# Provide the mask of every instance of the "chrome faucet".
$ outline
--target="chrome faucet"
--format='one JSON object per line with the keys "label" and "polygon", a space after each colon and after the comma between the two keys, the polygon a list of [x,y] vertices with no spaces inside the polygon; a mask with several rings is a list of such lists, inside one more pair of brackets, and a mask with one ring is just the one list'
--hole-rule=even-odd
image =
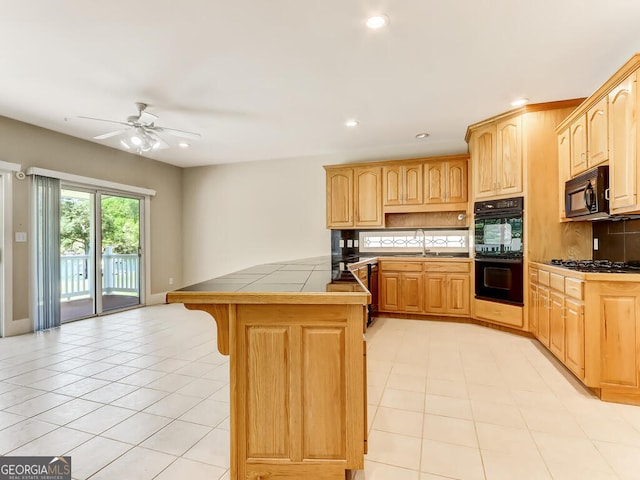
{"label": "chrome faucet", "polygon": [[427,253],[426,244],[426,240],[425,233],[423,229],[417,229],[414,235],[415,240],[416,239],[418,238],[418,234],[421,233],[422,235],[422,256],[426,257]]}

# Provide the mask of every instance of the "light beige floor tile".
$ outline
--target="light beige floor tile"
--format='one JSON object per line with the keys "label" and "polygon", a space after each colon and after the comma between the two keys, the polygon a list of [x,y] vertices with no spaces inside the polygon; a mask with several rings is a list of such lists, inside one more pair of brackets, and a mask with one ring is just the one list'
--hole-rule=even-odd
{"label": "light beige floor tile", "polygon": [[148,414],[149,413],[139,412],[121,422],[102,433],[101,436],[119,441],[136,445],[142,442],[172,421],[170,418]]}
{"label": "light beige floor tile", "polygon": [[150,480],[154,478],[175,460],[175,457],[167,454],[139,447],[134,447],[108,465],[91,478],[94,480],[108,480],[129,478],[139,480]]}
{"label": "light beige floor tile", "polygon": [[458,479],[471,480],[485,480],[484,471],[479,449],[425,439],[423,440],[420,470],[424,472]]}
{"label": "light beige floor tile", "polygon": [[553,463],[560,472],[562,464],[579,466],[586,470],[597,472],[611,473],[610,467],[592,442],[587,438],[582,438],[571,436],[545,433],[543,432],[533,432],[532,434],[544,461],[549,465]]}
{"label": "light beige floor tile", "polygon": [[[508,452],[496,450],[482,450],[482,457],[486,475],[486,480],[551,480],[552,478],[545,464],[535,450],[532,452],[522,452],[514,451]],[[595,476],[592,480],[596,480]]]}
{"label": "light beige floor tile", "polygon": [[602,416],[599,418],[588,416],[590,417],[578,417],[577,421],[588,437],[593,440],[597,440],[640,447],[640,432],[625,420]]}
{"label": "light beige floor tile", "polygon": [[57,428],[55,425],[33,419],[28,419],[15,424],[0,431],[0,455],[5,455],[9,452]]}
{"label": "light beige floor tile", "polygon": [[80,397],[86,394],[104,386],[109,385],[108,381],[91,378],[86,378],[57,389],[54,391],[57,393],[75,397]]}
{"label": "light beige floor tile", "polygon": [[[411,376],[426,377],[428,372],[428,368],[427,364],[403,363],[400,361],[395,361],[391,371],[391,375],[406,375]],[[424,346],[421,346],[422,350],[425,351]]]}
{"label": "light beige floor tile", "polygon": [[42,390],[54,390],[65,386],[71,384],[84,378],[83,376],[70,373],[66,372],[61,372],[38,381],[31,384],[30,387]]}
{"label": "light beige floor tile", "polygon": [[38,415],[34,418],[58,425],[64,425],[93,411],[101,407],[100,403],[93,402],[77,398],[53,408]]}
{"label": "light beige floor tile", "polygon": [[510,427],[523,428],[528,428],[518,407],[490,402],[484,401],[471,401],[471,406],[473,417],[476,422],[488,423]]}
{"label": "light beige floor tile", "polygon": [[72,458],[72,474],[73,478],[82,480],[86,479],[133,447],[124,443],[100,437],[95,437],[69,452]]}
{"label": "light beige floor tile", "polygon": [[44,395],[43,391],[21,386],[15,386],[17,387],[0,395],[0,409],[4,410],[33,398]]}
{"label": "light beige floor tile", "polygon": [[380,463],[365,460],[365,466],[364,470],[358,471],[355,476],[355,480],[386,480],[390,479],[397,480],[419,480],[420,473],[416,470],[411,470],[403,468],[387,465]]}
{"label": "light beige floor tile", "polygon": [[370,404],[378,405],[382,399],[384,391],[384,386],[367,385],[367,402]]}
{"label": "light beige floor tile", "polygon": [[145,412],[157,415],[166,416],[172,418],[177,418],[189,410],[202,401],[203,400],[199,398],[172,393],[163,398],[145,409],[144,410]]}
{"label": "light beige floor tile", "polygon": [[377,408],[377,412],[373,424],[373,429],[388,432],[417,437],[421,437],[423,415],[419,412],[415,412],[384,407]]}
{"label": "light beige floor tile", "polygon": [[477,448],[478,442],[474,423],[469,420],[425,414],[422,437],[428,439],[465,446]]}
{"label": "light beige floor tile", "polygon": [[76,429],[98,435],[136,413],[135,411],[109,405],[105,405],[100,408],[95,410],[90,413],[67,424],[67,427]]}
{"label": "light beige floor tile", "polygon": [[369,451],[367,455],[368,460],[413,470],[418,470],[420,465],[420,459],[421,439],[404,435],[380,431],[373,429],[369,436]]}
{"label": "light beige floor tile", "polygon": [[584,436],[584,432],[573,417],[564,410],[556,411],[546,410],[535,408],[526,407],[520,409],[524,419],[528,427],[531,431],[572,435],[582,437]]}
{"label": "light beige floor tile", "polygon": [[476,422],[476,427],[479,444],[482,450],[494,450],[506,452],[519,452],[536,451],[536,445],[529,430],[522,428],[515,428]]}
{"label": "light beige floor tile", "polygon": [[474,383],[468,383],[467,387],[468,389],[469,397],[471,401],[486,401],[506,405],[510,405],[515,406],[516,404],[515,400],[512,395],[510,390],[506,387],[498,386],[479,385]]}
{"label": "light beige floor tile", "polygon": [[73,399],[73,397],[62,395],[55,393],[48,392],[41,395],[30,399],[6,409],[7,412],[29,417],[33,416],[46,411],[59,405],[61,405]]}
{"label": "light beige floor tile", "polygon": [[133,392],[139,388],[136,386],[114,382],[108,384],[82,396],[83,399],[106,404],[110,403],[124,396]]}
{"label": "light beige floor tile", "polygon": [[598,441],[593,441],[596,447],[615,472],[624,480],[636,480],[640,471],[640,448],[632,446],[622,445],[608,442]]}
{"label": "light beige floor tile", "polygon": [[173,358],[168,358],[156,363],[149,367],[149,369],[154,370],[162,371],[168,373],[173,372],[181,368],[188,366],[192,362],[177,359]]}
{"label": "light beige floor tile", "polygon": [[399,390],[404,390],[423,393],[426,389],[426,384],[427,380],[425,376],[398,374],[392,373],[389,377],[387,381],[386,387]]}
{"label": "light beige floor tile", "polygon": [[146,385],[147,388],[151,388],[168,392],[175,392],[191,383],[195,380],[194,377],[189,376],[185,375],[180,375],[172,373],[169,373],[164,376]]}
{"label": "light beige floor tile", "polygon": [[550,473],[553,480],[585,480],[589,479],[598,480],[620,480],[621,477],[616,474],[609,466],[606,470],[598,470],[596,471],[580,464],[572,464],[564,462],[544,461]]}
{"label": "light beige floor tile", "polygon": [[[177,393],[185,395],[194,396],[202,398],[207,398],[222,388],[226,385],[224,382],[200,378],[196,379],[177,390]],[[154,388],[151,384],[149,388]]]}
{"label": "light beige floor tile", "polygon": [[111,402],[112,405],[135,410],[142,410],[168,395],[169,393],[142,387]]}
{"label": "light beige floor tile", "polygon": [[192,447],[213,429],[212,428],[178,420],[175,420],[154,434],[142,443],[141,446],[173,455],[180,456]]}
{"label": "light beige floor tile", "polygon": [[468,397],[467,384],[463,381],[455,381],[443,380],[435,378],[427,378],[426,390],[427,394],[445,396],[467,399]]}
{"label": "light beige floor tile", "polygon": [[182,420],[211,427],[216,427],[224,420],[230,416],[230,407],[229,403],[206,399],[179,417]]}
{"label": "light beige floor tile", "polygon": [[111,365],[111,368],[108,369],[96,374],[92,375],[93,378],[110,381],[117,381],[140,371],[140,369],[124,365],[115,366]]}
{"label": "light beige floor tile", "polygon": [[184,458],[205,463],[211,465],[223,468],[229,468],[230,460],[229,432],[218,428],[215,428],[182,456]]}
{"label": "light beige floor tile", "polygon": [[415,411],[416,412],[423,412],[424,408],[424,394],[422,393],[386,388],[383,393],[380,403],[380,406],[399,409]]}
{"label": "light beige floor tile", "polygon": [[127,362],[126,361],[125,365],[139,368],[145,369],[153,365],[158,363],[165,358],[159,356],[153,355],[142,355],[135,359]]}
{"label": "light beige floor tile", "polygon": [[230,402],[230,388],[228,380],[225,384],[225,386],[221,388],[210,396],[208,397],[209,399],[224,402]]}
{"label": "light beige floor tile", "polygon": [[154,480],[174,480],[178,479],[199,480],[219,480],[225,475],[226,469],[187,459],[179,458],[159,475]]}
{"label": "light beige floor tile", "polygon": [[93,438],[92,434],[64,427],[60,427],[30,442],[25,444],[9,453],[12,456],[40,456],[50,452],[54,449],[56,455],[62,455],[67,453],[82,444]]}
{"label": "light beige floor tile", "polygon": [[0,431],[3,429],[27,419],[27,417],[2,411],[0,411]]}
{"label": "light beige floor tile", "polygon": [[444,416],[472,420],[472,415],[470,403],[468,400],[464,399],[426,394],[425,401],[424,412],[430,414]]}
{"label": "light beige floor tile", "polygon": [[389,376],[389,372],[372,372],[367,372],[367,386],[378,386],[385,387],[387,383]]}

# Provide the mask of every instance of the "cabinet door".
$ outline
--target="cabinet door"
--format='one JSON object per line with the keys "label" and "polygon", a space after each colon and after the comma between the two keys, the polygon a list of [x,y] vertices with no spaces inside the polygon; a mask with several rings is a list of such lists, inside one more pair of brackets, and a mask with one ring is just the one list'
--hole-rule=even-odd
{"label": "cabinet door", "polygon": [[530,284],[529,295],[529,329],[533,334],[534,336],[538,337],[538,319],[539,313],[538,286],[535,284]]}
{"label": "cabinet door", "polygon": [[584,306],[581,302],[577,302],[567,298],[565,300],[565,363],[568,368],[581,379],[584,379],[585,368],[584,347],[585,340],[584,329]]}
{"label": "cabinet door", "polygon": [[549,347],[549,333],[550,327],[549,323],[550,317],[549,310],[550,312],[550,303],[549,290],[547,287],[539,286],[538,291],[539,296],[538,299],[538,335],[537,337],[540,342],[547,347]]}
{"label": "cabinet door", "polygon": [[446,313],[446,274],[430,273],[424,274],[425,282],[425,312],[434,314],[437,313]]}
{"label": "cabinet door", "polygon": [[396,272],[381,272],[379,275],[379,308],[383,311],[393,311],[400,312],[400,274]]}
{"label": "cabinet door", "polygon": [[637,124],[636,111],[637,93],[636,72],[612,91],[609,95],[609,138],[610,180],[610,213],[622,213],[637,210],[637,169],[636,160]]}
{"label": "cabinet door", "polygon": [[447,296],[446,313],[457,315],[468,315],[470,312],[470,279],[469,275],[448,274],[447,279]]}
{"label": "cabinet door", "polygon": [[354,169],[355,198],[355,226],[360,227],[382,227],[384,222],[382,212],[382,183],[381,179],[382,175],[382,167],[372,167],[370,168],[358,168]]}
{"label": "cabinet door", "polygon": [[446,195],[448,203],[466,203],[468,200],[468,162],[465,160],[447,162],[446,174],[445,178],[446,184]]}
{"label": "cabinet door", "polygon": [[385,166],[383,169],[383,201],[385,206],[402,205],[402,166]]}
{"label": "cabinet door", "polygon": [[608,111],[607,96],[587,111],[587,138],[588,144],[587,148],[588,158],[588,168],[591,168],[608,160]]}
{"label": "cabinet door", "polygon": [[549,349],[559,359],[564,362],[565,341],[564,308],[564,296],[552,291],[550,297],[549,333]]}
{"label": "cabinet door", "polygon": [[582,116],[572,123],[570,127],[571,157],[571,175],[573,177],[583,172],[587,169],[587,139],[586,116]]}
{"label": "cabinet door", "polygon": [[496,155],[496,128],[494,124],[478,129],[472,134],[470,146],[471,163],[473,167],[474,191],[475,198],[489,197],[494,194],[496,186],[495,159]]}
{"label": "cabinet door", "polygon": [[519,116],[497,123],[497,141],[496,170],[497,174],[496,178],[498,194],[512,194],[521,193],[523,184],[522,143],[522,134],[521,117]]}
{"label": "cabinet door", "polygon": [[403,180],[404,204],[410,205],[421,204],[423,203],[423,175],[422,173],[423,167],[420,163],[415,165],[408,165],[403,168]]}
{"label": "cabinet door", "polygon": [[562,219],[566,218],[565,197],[565,183],[571,176],[570,136],[569,127],[559,133],[557,138],[558,148],[559,176],[559,204],[560,218]]}
{"label": "cabinet door", "polygon": [[326,200],[327,200],[326,210],[327,216],[327,228],[340,228],[353,227],[353,170],[350,168],[327,171],[327,178],[326,182],[327,194]]}
{"label": "cabinet door", "polygon": [[424,168],[425,172],[425,203],[430,203],[430,204],[446,202],[446,173],[445,171],[446,163],[444,162],[435,161],[426,163]]}
{"label": "cabinet door", "polygon": [[400,292],[400,310],[406,312],[414,312],[418,313],[423,311],[423,298],[422,287],[423,273],[401,273]]}

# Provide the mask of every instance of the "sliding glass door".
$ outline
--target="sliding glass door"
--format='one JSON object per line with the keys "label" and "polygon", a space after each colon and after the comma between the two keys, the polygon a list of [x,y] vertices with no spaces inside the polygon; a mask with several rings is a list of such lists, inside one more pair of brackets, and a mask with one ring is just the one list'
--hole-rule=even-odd
{"label": "sliding glass door", "polygon": [[141,304],[141,229],[142,199],[102,191],[66,186],[61,189],[60,228],[61,296],[61,321],[65,322]]}

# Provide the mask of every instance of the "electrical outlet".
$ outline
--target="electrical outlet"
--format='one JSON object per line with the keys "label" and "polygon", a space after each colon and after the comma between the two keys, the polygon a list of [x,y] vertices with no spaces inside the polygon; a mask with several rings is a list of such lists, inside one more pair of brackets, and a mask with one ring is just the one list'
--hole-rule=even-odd
{"label": "electrical outlet", "polygon": [[356,238],[356,240],[354,240],[354,247],[357,248],[358,248],[359,244],[359,242]]}
{"label": "electrical outlet", "polygon": [[170,277],[168,283],[170,284],[168,285],[172,285],[174,284],[174,280],[173,277]]}
{"label": "electrical outlet", "polygon": [[347,242],[347,248],[353,248],[353,241],[352,239],[348,239]]}
{"label": "electrical outlet", "polygon": [[599,240],[598,238],[594,238],[593,241],[593,250],[596,251],[599,249]]}
{"label": "electrical outlet", "polygon": [[344,239],[340,239],[339,243],[339,247],[342,248],[344,248],[345,244]]}

